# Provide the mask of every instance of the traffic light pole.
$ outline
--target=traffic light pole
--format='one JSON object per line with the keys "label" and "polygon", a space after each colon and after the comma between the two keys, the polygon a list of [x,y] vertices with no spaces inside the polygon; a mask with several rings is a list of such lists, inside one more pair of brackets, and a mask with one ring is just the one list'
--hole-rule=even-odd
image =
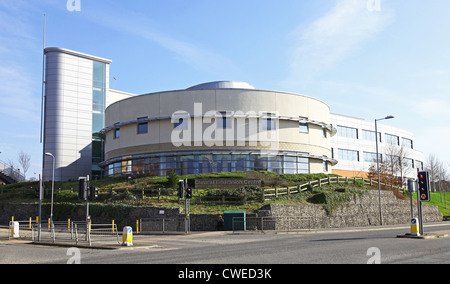
{"label": "traffic light pole", "polygon": [[89,207],[89,175],[87,175],[86,179],[86,183],[85,187],[86,191],[86,228],[86,242],[87,240],[90,244],[90,224]]}
{"label": "traffic light pole", "polygon": [[[187,195],[186,193],[185,196],[185,233],[188,234],[190,230],[190,200]],[[188,189],[188,185],[187,178],[184,182],[184,189],[186,190]]]}

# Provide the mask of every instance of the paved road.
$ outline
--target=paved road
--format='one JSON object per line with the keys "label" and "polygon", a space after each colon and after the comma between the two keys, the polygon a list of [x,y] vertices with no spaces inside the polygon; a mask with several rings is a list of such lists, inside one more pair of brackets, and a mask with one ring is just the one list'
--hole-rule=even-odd
{"label": "paved road", "polygon": [[[114,264],[118,263],[135,264],[304,264],[364,264],[370,261],[378,261],[383,264],[396,263],[450,263],[450,238],[423,240],[398,238],[395,236],[408,232],[408,226],[353,231],[343,230],[310,233],[292,234],[242,234],[234,235],[222,232],[203,233],[186,236],[135,236],[136,247],[116,250],[105,250],[79,249],[79,261],[83,264]],[[33,245],[19,241],[0,241],[0,264],[7,263],[39,263],[62,264],[74,261],[77,251],[68,251],[68,248]],[[450,223],[443,223],[425,227],[427,232],[436,231],[450,230]]]}

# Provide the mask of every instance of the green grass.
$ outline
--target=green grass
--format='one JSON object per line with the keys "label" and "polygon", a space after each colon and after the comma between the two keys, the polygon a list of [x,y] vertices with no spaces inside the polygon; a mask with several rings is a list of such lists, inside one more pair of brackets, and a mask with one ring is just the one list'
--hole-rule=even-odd
{"label": "green grass", "polygon": [[[422,204],[430,205],[434,205],[438,206],[439,212],[443,214],[445,216],[450,216],[450,193],[447,193],[443,192],[442,195],[442,202],[441,199],[441,193],[437,193],[431,192],[431,201],[429,202],[425,202]],[[417,194],[413,192],[413,200],[416,201],[417,199]],[[447,205],[446,207],[445,200],[445,195],[446,193]]]}

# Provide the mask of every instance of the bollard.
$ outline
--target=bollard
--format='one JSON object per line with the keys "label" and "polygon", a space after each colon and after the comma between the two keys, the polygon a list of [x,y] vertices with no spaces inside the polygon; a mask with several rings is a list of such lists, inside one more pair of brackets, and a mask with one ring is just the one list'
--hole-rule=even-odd
{"label": "bollard", "polygon": [[116,221],[112,220],[112,232],[114,235],[114,222]]}
{"label": "bollard", "polygon": [[19,222],[11,222],[11,228],[10,237],[13,238],[18,238],[20,237],[19,232]]}
{"label": "bollard", "polygon": [[32,227],[32,217],[29,217],[29,229],[33,228]]}
{"label": "bollard", "polygon": [[136,220],[136,232],[138,235],[139,231],[139,220]]}
{"label": "bollard", "polygon": [[417,218],[413,218],[411,221],[411,234],[413,235],[420,236],[419,229],[419,222]]}
{"label": "bollard", "polygon": [[133,246],[133,244],[132,240],[133,236],[132,227],[124,227],[123,232],[123,246]]}
{"label": "bollard", "polygon": [[70,233],[70,219],[68,219],[68,230]]}

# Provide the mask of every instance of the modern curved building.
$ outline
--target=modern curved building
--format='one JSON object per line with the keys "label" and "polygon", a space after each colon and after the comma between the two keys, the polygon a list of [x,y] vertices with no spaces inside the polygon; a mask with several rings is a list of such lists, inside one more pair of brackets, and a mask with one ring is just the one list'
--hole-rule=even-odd
{"label": "modern curved building", "polygon": [[398,161],[400,169],[396,175],[400,177],[415,177],[417,168],[423,169],[424,155],[415,148],[414,134],[406,130],[379,123],[377,136],[373,121],[330,113],[330,107],[318,99],[298,94],[258,89],[246,82],[226,81],[210,82],[180,90],[137,95],[109,89],[109,68],[111,60],[65,49],[52,47],[46,49],[44,145],[44,152],[52,155],[44,155],[43,166],[44,180],[51,180],[53,172],[53,156],[55,160],[55,181],[63,181],[89,175],[93,178],[130,174],[166,175],[172,169],[179,175],[202,173],[264,170],[279,173],[335,173],[346,177],[365,176],[376,160],[376,141],[379,141],[379,157],[381,161]]}
{"label": "modern curved building", "polygon": [[313,98],[296,94],[255,89],[252,85],[242,82],[223,81],[203,84],[183,90],[155,93],[138,96],[119,101],[106,108],[105,149],[105,162],[101,164],[107,169],[107,175],[114,175],[126,173],[164,175],[170,170],[175,170],[179,175],[203,173],[263,170],[281,173],[303,173],[318,172],[331,173],[331,166],[337,163],[331,156],[331,138],[337,131],[330,125],[330,107],[323,102]]}

